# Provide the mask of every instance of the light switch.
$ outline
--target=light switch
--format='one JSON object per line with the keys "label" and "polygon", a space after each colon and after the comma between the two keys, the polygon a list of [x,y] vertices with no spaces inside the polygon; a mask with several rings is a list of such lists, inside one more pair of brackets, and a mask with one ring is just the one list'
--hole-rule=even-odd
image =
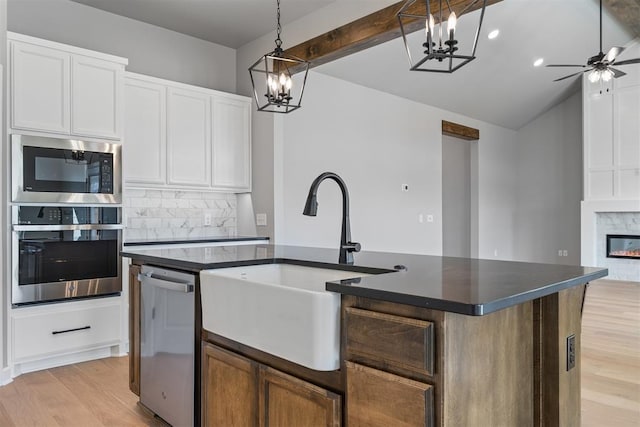
{"label": "light switch", "polygon": [[259,213],[257,214],[256,215],[256,225],[259,226],[267,226],[267,214],[265,213]]}

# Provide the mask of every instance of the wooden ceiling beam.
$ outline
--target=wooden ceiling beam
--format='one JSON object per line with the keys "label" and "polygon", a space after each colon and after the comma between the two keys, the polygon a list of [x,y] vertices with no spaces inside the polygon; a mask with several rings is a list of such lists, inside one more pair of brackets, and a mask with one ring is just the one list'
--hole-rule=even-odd
{"label": "wooden ceiling beam", "polygon": [[[295,56],[310,62],[312,67],[320,65],[383,43],[401,36],[399,21],[396,15],[406,1],[401,1],[299,44],[286,50],[287,54]],[[483,0],[449,0],[452,9],[458,16],[468,7],[467,13],[481,8]],[[417,19],[410,23],[408,30],[412,32],[423,29],[425,24],[422,20]],[[422,13],[419,8],[421,1],[416,1],[406,13]],[[438,0],[431,0],[432,11],[438,9]],[[487,6],[497,3],[503,0],[487,0]]]}
{"label": "wooden ceiling beam", "polygon": [[635,37],[640,37],[640,0],[603,0],[603,3],[606,8],[616,19],[619,22],[630,30]]}

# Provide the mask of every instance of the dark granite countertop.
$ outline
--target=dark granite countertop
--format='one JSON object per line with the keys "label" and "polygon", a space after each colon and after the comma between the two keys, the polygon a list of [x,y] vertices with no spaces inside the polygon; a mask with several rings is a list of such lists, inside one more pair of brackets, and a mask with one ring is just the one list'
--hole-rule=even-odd
{"label": "dark granite countertop", "polygon": [[[609,273],[606,269],[573,266],[418,255],[364,251],[354,254],[355,262],[353,266],[337,264],[339,250],[264,244],[259,245],[219,246],[188,248],[152,249],[136,252],[134,247],[125,249],[121,255],[150,264],[194,272],[209,269],[281,262],[302,265],[360,271],[370,273],[383,273],[354,280],[327,283],[327,290],[336,292],[469,315],[482,315],[548,295],[604,277]],[[406,267],[397,271],[397,265]]]}
{"label": "dark granite countertop", "polygon": [[181,244],[194,244],[211,243],[230,242],[262,240],[269,241],[269,237],[243,236],[236,236],[232,237],[212,237],[190,238],[179,237],[173,238],[161,238],[135,239],[129,240],[123,243],[124,246],[141,246],[158,245]]}

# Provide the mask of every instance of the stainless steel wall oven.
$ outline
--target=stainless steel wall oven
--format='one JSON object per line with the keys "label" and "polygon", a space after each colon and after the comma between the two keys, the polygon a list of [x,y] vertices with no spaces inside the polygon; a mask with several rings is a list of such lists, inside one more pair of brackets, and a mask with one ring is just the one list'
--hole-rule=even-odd
{"label": "stainless steel wall oven", "polygon": [[73,203],[94,204],[99,203],[118,204],[122,203],[121,164],[121,146],[118,144],[22,135],[11,135],[12,163],[12,203]]}
{"label": "stainless steel wall oven", "polygon": [[19,205],[12,207],[12,300],[13,306],[78,298],[118,294],[122,291],[120,251],[122,240],[121,207],[59,206],[31,206]]}

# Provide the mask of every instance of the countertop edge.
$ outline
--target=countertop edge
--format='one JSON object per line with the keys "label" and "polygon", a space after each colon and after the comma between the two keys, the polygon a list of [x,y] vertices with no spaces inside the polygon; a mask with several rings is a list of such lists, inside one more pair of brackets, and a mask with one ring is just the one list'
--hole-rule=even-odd
{"label": "countertop edge", "polygon": [[572,287],[586,284],[594,280],[607,276],[609,270],[605,269],[587,274],[581,277],[560,282],[535,290],[494,301],[476,304],[468,304],[457,302],[380,290],[354,287],[338,282],[326,282],[326,290],[345,295],[349,295],[369,298],[419,307],[444,311],[473,316],[482,316],[535,299],[547,296]]}
{"label": "countertop edge", "polygon": [[150,241],[138,241],[124,242],[122,246],[134,248],[138,246],[150,246],[169,245],[200,244],[213,243],[232,242],[255,241],[269,241],[270,237],[253,237],[243,236],[241,237],[217,237],[194,239],[166,240],[161,240],[161,239]]}

